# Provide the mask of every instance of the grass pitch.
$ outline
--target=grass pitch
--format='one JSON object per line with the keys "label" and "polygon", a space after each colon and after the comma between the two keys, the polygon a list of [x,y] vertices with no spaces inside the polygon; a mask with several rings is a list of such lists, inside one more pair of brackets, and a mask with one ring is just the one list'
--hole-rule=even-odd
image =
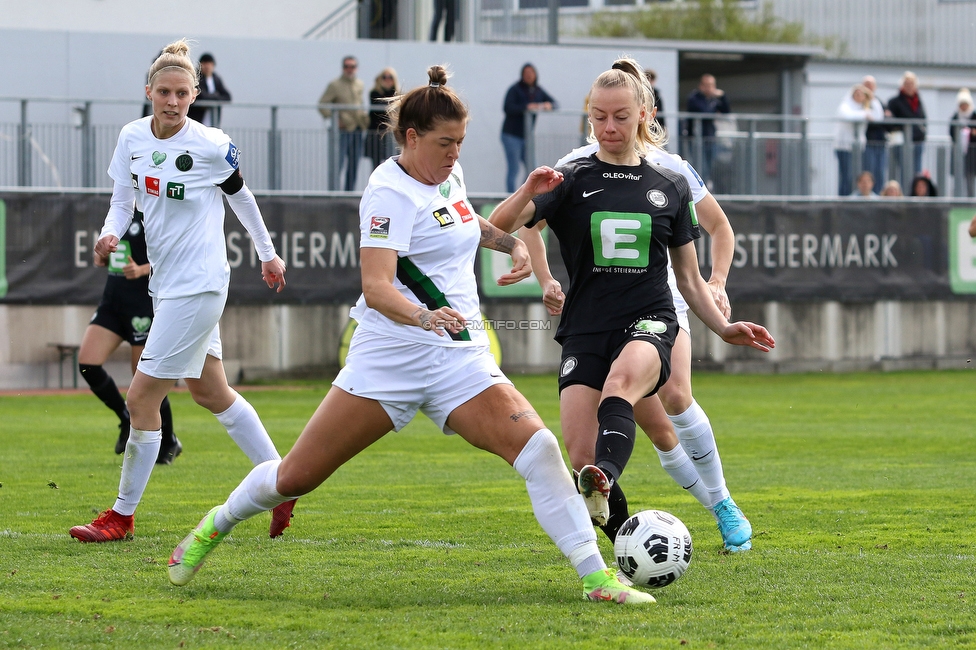
{"label": "grass pitch", "polygon": [[[696,548],[690,569],[678,582],[655,593],[659,604],[644,609],[585,602],[575,573],[534,520],[521,479],[505,462],[440,433],[422,416],[353,460],[317,491],[299,501],[292,526],[279,541],[267,538],[268,515],[238,525],[191,584],[179,589],[168,584],[165,567],[169,552],[210,507],[223,501],[250,467],[212,416],[179,392],[170,397],[184,453],[171,467],[157,467],[137,515],[134,541],[85,546],[69,538],[66,531],[114,503],[121,458],[113,454],[115,419],[91,394],[0,398],[0,647],[523,648],[862,648],[973,647],[976,643],[973,488],[976,471],[972,400],[976,378],[968,372],[771,376],[695,375],[695,394],[713,422],[731,490],[756,529],[753,552],[725,555],[711,515],[669,480],[646,438],[640,439],[623,481],[633,510],[656,508],[677,514],[691,530]],[[288,449],[324,394],[327,384],[246,392],[281,450]],[[517,377],[516,383],[558,435],[555,378]],[[601,548],[610,560],[612,549],[600,533]]]}

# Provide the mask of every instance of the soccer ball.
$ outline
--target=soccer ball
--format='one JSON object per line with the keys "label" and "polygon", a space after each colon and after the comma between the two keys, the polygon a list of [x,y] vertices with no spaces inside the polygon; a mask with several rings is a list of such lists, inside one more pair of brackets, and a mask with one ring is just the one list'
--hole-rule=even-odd
{"label": "soccer ball", "polygon": [[660,588],[671,584],[685,572],[689,565],[693,552],[691,536],[684,524],[672,514],[656,510],[645,510],[637,513],[624,522],[617,534],[614,544],[615,559],[621,571],[636,585],[654,588]]}

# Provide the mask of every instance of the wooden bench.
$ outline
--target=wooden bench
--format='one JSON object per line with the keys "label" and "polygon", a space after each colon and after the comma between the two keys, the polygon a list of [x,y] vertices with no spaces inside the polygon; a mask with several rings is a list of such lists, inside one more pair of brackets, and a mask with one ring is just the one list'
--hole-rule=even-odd
{"label": "wooden bench", "polygon": [[[74,388],[78,388],[78,357],[80,345],[76,344],[54,343],[48,343],[47,347],[56,348],[58,353],[59,377],[59,387],[64,389],[63,370],[64,360],[71,359],[72,383]],[[47,378],[45,372],[45,387],[47,384]]]}

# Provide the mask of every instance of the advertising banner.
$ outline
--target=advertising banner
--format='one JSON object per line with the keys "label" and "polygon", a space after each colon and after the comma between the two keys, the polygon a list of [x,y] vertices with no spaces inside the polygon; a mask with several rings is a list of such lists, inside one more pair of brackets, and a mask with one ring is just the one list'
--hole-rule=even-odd
{"label": "advertising banner", "polygon": [[[976,292],[976,242],[967,233],[974,210],[941,203],[845,200],[818,202],[748,202],[728,200],[722,203],[736,234],[735,252],[728,282],[728,293],[734,301],[817,301],[932,300],[968,297]],[[228,261],[232,271],[229,303],[312,303],[353,302],[360,293],[358,199],[318,196],[273,196],[257,197],[278,251],[288,266],[286,291],[275,295],[260,279],[260,265],[247,233],[228,207],[225,222]],[[110,203],[106,193],[11,193],[0,193],[0,302],[11,304],[97,304],[104,286],[106,270],[92,264],[92,250]],[[541,292],[535,279],[510,287],[497,287],[495,278],[510,269],[509,257],[484,250],[477,266],[485,299],[537,300]],[[566,285],[567,278],[554,236],[548,236],[552,274]],[[705,236],[698,244],[699,259],[706,278],[710,267],[709,242]],[[472,205],[486,215],[496,202],[472,199]]]}

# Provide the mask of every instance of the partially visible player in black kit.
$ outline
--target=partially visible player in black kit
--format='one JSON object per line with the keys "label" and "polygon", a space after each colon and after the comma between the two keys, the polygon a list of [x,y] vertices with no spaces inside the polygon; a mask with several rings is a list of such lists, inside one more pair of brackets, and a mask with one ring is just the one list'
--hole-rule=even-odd
{"label": "partially visible player in black kit", "polygon": [[695,314],[726,342],[768,351],[775,343],[764,327],[744,321],[730,323],[716,305],[699,269],[694,240],[700,236],[692,193],[684,176],[667,168],[643,163],[645,138],[637,136],[653,118],[644,87],[643,72],[634,60],[622,59],[598,77],[591,88],[588,113],[599,148],[593,155],[573,160],[555,170],[544,166],[533,171],[521,188],[492,211],[491,222],[503,230],[548,223],[559,240],[561,253],[570,276],[570,286],[555,338],[562,348],[559,383],[561,409],[577,413],[587,405],[595,405],[598,424],[593,465],[582,467],[577,482],[594,522],[605,526],[611,514],[608,498],[631,456],[637,434],[633,406],[641,398],[652,395],[669,379],[671,350],[679,330],[667,273],[669,250],[679,290]]}
{"label": "partially visible player in black kit", "polygon": [[[108,267],[108,276],[100,303],[85,332],[79,352],[79,369],[82,376],[99,399],[118,416],[120,422],[118,438],[115,445],[115,454],[123,454],[129,436],[130,420],[125,401],[113,379],[102,367],[110,355],[125,341],[131,345],[131,365],[134,373],[149,333],[153,318],[153,306],[149,291],[150,266],[148,261],[142,213],[136,211],[128,231],[121,238],[118,250],[110,256]],[[160,406],[162,438],[156,464],[170,464],[182,451],[181,443],[175,435],[170,404],[167,397]]]}

